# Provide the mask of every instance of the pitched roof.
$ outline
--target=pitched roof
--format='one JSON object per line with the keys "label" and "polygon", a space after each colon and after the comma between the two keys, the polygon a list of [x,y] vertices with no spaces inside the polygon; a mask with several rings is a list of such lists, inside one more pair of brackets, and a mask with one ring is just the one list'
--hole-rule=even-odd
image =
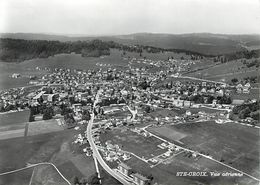
{"label": "pitched roof", "polygon": [[150,180],[148,178],[138,173],[134,173],[136,174],[133,174],[133,176],[137,177],[137,178],[142,180],[145,181]]}

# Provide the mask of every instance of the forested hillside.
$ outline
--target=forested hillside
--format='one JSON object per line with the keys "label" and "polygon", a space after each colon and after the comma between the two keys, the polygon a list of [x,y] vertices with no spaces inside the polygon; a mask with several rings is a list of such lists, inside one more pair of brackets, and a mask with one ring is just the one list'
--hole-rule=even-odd
{"label": "forested hillside", "polygon": [[112,41],[103,41],[99,40],[85,41],[78,41],[70,42],[72,41],[64,42],[57,41],[37,40],[25,40],[21,39],[1,38],[0,41],[0,60],[6,62],[19,62],[35,58],[46,58],[53,55],[63,53],[70,53],[75,52],[76,54],[80,54],[84,57],[98,57],[104,55],[110,55],[110,48],[115,48],[120,50],[139,53],[141,54],[144,50],[150,53],[155,53],[168,51],[172,51],[178,53],[185,53],[189,55],[200,56],[206,56],[199,53],[185,50],[181,49],[168,49],[153,47],[151,46],[133,45],[130,46],[116,43]]}
{"label": "forested hillside", "polygon": [[[111,42],[103,42],[99,40],[95,40],[87,42],[83,42],[79,41],[75,42],[67,42],[51,41],[37,40],[33,40],[11,39],[8,38],[0,40],[0,60],[7,62],[19,62],[30,59],[35,58],[46,58],[53,55],[61,53],[70,53],[74,52],[78,54],[82,54],[84,56],[94,57],[98,57],[102,55],[109,55],[109,48],[115,47],[115,43]],[[85,53],[87,49],[87,54]]]}

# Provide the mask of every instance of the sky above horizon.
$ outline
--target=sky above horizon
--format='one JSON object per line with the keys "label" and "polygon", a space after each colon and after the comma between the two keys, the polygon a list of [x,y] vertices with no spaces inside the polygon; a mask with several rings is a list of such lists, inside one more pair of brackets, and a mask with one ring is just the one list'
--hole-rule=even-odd
{"label": "sky above horizon", "polygon": [[142,32],[178,34],[204,32],[230,34],[245,34],[260,33],[260,0],[0,0],[0,33],[9,32],[14,33],[21,32],[28,33],[71,34],[94,35],[107,35],[126,34]]}

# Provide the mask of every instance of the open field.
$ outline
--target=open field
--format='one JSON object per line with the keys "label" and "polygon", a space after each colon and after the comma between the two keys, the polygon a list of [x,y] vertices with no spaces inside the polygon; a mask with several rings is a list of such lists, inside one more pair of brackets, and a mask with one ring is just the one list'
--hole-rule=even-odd
{"label": "open field", "polygon": [[111,131],[108,131],[100,136],[100,140],[104,142],[111,140],[113,145],[114,144],[118,144],[122,150],[123,150],[134,153],[140,157],[149,158],[156,156],[165,152],[167,151],[164,149],[160,149],[160,148],[156,146],[160,144],[163,142],[158,139],[154,137],[145,137],[129,130],[123,129],[115,129]]}
{"label": "open field", "polygon": [[[248,173],[254,176],[259,178],[260,175],[258,171],[259,167],[259,151],[258,149],[260,145],[259,138],[259,133],[258,129],[246,127],[238,124],[232,123],[223,124],[223,125],[216,124],[213,122],[205,122],[201,123],[196,123],[181,125],[168,126],[167,129],[175,131],[188,135],[180,140],[185,144],[183,145],[196,151],[203,152],[210,155],[215,159],[220,160],[222,159],[224,163],[243,171]],[[168,139],[172,141],[172,138],[167,136],[163,133],[157,133],[156,134]]]}
{"label": "open field", "polygon": [[236,93],[235,93],[230,96],[234,99],[240,99],[244,100],[253,99],[259,99],[259,89],[252,89],[251,88],[250,93],[247,94],[243,93],[238,93],[240,94]]}
{"label": "open field", "polygon": [[52,120],[45,120],[41,121],[29,122],[28,127],[27,135],[30,136],[34,135],[43,134],[51,132],[57,132],[63,130],[63,127],[58,125],[58,122],[54,119],[50,119]]}
{"label": "open field", "polygon": [[[80,147],[76,144],[72,144],[75,138],[74,136],[80,131],[74,131],[74,129],[58,131],[54,127],[58,126],[55,120],[49,120],[47,121],[33,122],[29,123],[29,129],[32,127],[27,136],[23,137],[1,140],[0,145],[0,173],[24,167],[28,163],[33,164],[41,162],[50,162],[56,165],[60,172],[70,181],[72,182],[75,175],[80,179],[90,177],[95,171],[94,161],[92,157],[87,157],[82,151],[83,147]],[[64,181],[59,181],[60,176],[57,176],[56,172],[52,172],[46,166],[35,170],[32,184],[37,184],[41,183],[57,185],[58,184],[64,184]],[[14,124],[10,126],[4,126],[0,128],[3,131],[17,129],[26,126],[20,123],[21,124]],[[13,178],[12,184],[19,185],[19,178]],[[30,177],[28,173],[28,178],[24,180],[26,184],[29,184],[28,179],[30,180]],[[9,180],[8,176],[2,178]],[[24,179],[21,178],[21,185]],[[53,127],[55,131],[53,133]]]}
{"label": "open field", "polygon": [[54,153],[58,151],[62,142],[67,139],[71,137],[74,131],[72,130],[66,130],[66,131],[44,134],[19,138],[8,139],[0,141],[0,158],[1,156],[0,165],[0,172],[3,172],[12,170],[23,167],[28,163],[34,163],[47,161],[51,158]]}
{"label": "open field", "polygon": [[68,185],[68,183],[61,177],[53,166],[47,165],[41,165],[34,168],[34,172],[31,181],[31,185],[45,184],[48,185]]}
{"label": "open field", "polygon": [[0,132],[0,140],[10,139],[12,138],[23,137],[24,135],[25,129],[15,129],[17,130],[13,130]]}
{"label": "open field", "polygon": [[64,130],[64,128],[63,127],[58,125],[57,121],[54,119],[50,120],[46,120],[33,122],[21,123],[13,124],[13,123],[8,126],[0,126],[0,140],[9,139],[20,137],[36,135],[49,133],[52,132],[56,132]]}
{"label": "open field", "polygon": [[172,110],[161,108],[156,108],[155,110],[149,113],[150,116],[155,117],[171,117],[178,116],[185,113],[185,110],[180,108],[175,108]]}
{"label": "open field", "polygon": [[30,168],[28,169],[14,173],[1,176],[0,177],[0,185],[29,185],[32,173],[34,168]]}
{"label": "open field", "polygon": [[187,74],[189,76],[206,79],[211,80],[227,82],[229,82],[232,80],[230,79],[236,78],[240,80],[246,77],[257,76],[258,76],[259,70],[259,68],[254,67],[248,68],[240,61],[231,61],[226,63],[215,65],[213,66],[208,68]]}
{"label": "open field", "polygon": [[13,124],[23,123],[28,121],[29,119],[29,112],[30,114],[29,110],[23,110],[25,111],[16,112],[1,114],[0,115],[0,127],[5,126],[9,126]]}
{"label": "open field", "polygon": [[[159,184],[170,185],[174,184],[187,185],[200,185],[205,184],[220,185],[229,185],[242,184],[257,185],[257,182],[244,176],[240,177],[214,177],[210,176],[210,172],[217,172],[221,173],[228,172],[233,173],[234,171],[229,169],[226,167],[211,161],[205,158],[200,158],[196,159],[187,157],[186,153],[182,153],[165,162],[165,164],[161,164],[151,169],[148,164],[134,157],[133,157],[128,161],[125,162],[137,172],[147,176],[151,174],[154,178],[153,183],[157,182]],[[177,172],[206,172],[207,176],[203,177],[203,176],[188,177],[188,176],[184,177],[176,176]]]}
{"label": "open field", "polygon": [[[13,63],[13,64],[2,62],[0,60],[0,90],[6,89],[19,87],[23,86],[28,85],[29,79],[30,74],[31,76],[35,75],[40,76],[47,73],[46,71],[38,71],[33,68],[32,69],[30,65],[24,65],[21,63]],[[21,76],[21,78],[11,78],[11,75],[14,73],[19,73]]]}
{"label": "open field", "polygon": [[154,134],[155,132],[157,136],[158,134],[164,137],[166,137],[172,140],[177,141],[181,140],[181,139],[186,137],[187,135],[183,133],[173,130],[168,129],[170,128],[164,127],[154,127],[149,130],[152,131]]}

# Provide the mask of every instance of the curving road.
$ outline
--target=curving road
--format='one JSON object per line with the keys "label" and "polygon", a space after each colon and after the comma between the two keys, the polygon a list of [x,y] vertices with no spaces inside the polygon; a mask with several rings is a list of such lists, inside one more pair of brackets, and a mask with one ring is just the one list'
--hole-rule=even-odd
{"label": "curving road", "polygon": [[[112,176],[120,182],[125,185],[129,185],[133,184],[128,181],[121,175],[109,167],[103,159],[98,150],[96,146],[92,137],[92,130],[93,122],[95,118],[95,116],[93,112],[91,115],[91,118],[88,124],[87,129],[87,138],[90,145],[92,149],[93,153],[93,157],[95,157],[98,161],[99,163],[103,168],[105,170]],[[95,108],[97,101],[98,103],[100,91],[98,91],[96,97],[96,98],[93,105],[93,109]]]}
{"label": "curving road", "polygon": [[54,164],[49,162],[43,162],[35,164],[30,164],[29,166],[14,170],[2,173],[0,173],[0,177],[1,176],[14,173],[25,170],[31,168],[33,168],[40,165],[49,165],[53,166],[58,173],[63,179],[63,180],[67,182],[68,185],[72,185],[71,184],[62,174]]}

